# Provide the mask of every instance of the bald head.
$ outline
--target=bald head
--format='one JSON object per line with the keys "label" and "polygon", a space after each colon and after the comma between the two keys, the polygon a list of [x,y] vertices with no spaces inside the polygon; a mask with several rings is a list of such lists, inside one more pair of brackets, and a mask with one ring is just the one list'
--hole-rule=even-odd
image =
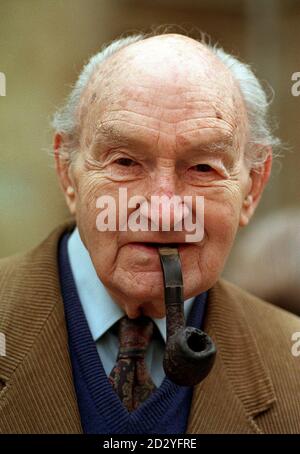
{"label": "bald head", "polygon": [[156,36],[139,41],[123,48],[106,60],[93,75],[90,81],[91,85],[98,79],[106,75],[106,80],[114,83],[118,81],[118,76],[123,75],[126,79],[130,79],[136,76],[148,77],[150,82],[154,79],[166,84],[180,84],[184,83],[197,84],[199,75],[208,83],[210,82],[218,85],[223,82],[228,88],[234,87],[238,90],[238,86],[231,73],[218,57],[205,45],[185,36],[172,34]]}
{"label": "bald head", "polygon": [[[93,104],[97,105],[101,101],[108,98],[109,93],[117,93],[121,88],[122,77],[136,87],[136,95],[138,95],[138,85],[135,78],[143,76],[144,85],[151,80],[156,82],[164,93],[176,85],[179,91],[182,78],[185,85],[189,83],[190,90],[206,86],[206,92],[210,91],[214,97],[214,104],[218,106],[218,99],[226,98],[227,103],[232,103],[232,109],[239,118],[233,119],[237,124],[244,127],[244,131],[248,130],[248,148],[246,158],[250,167],[259,167],[265,161],[271,148],[276,151],[280,144],[279,139],[273,136],[269,126],[268,115],[269,102],[261,85],[251,68],[226,52],[221,47],[204,42],[200,42],[185,36],[176,34],[167,34],[148,37],[144,35],[133,35],[114,41],[92,57],[82,71],[64,106],[55,113],[52,124],[56,132],[62,135],[61,150],[67,158],[75,156],[80,147],[79,141],[83,121]],[[217,115],[220,115],[220,109],[217,109]],[[243,115],[245,108],[247,115]]]}
{"label": "bald head", "polygon": [[116,68],[120,67],[124,70],[126,67],[128,75],[128,68],[133,68],[137,71],[152,78],[155,77],[162,80],[166,78],[170,82],[178,82],[182,81],[182,77],[188,82],[193,83],[194,77],[192,70],[198,71],[204,75],[209,75],[211,69],[227,74],[229,81],[231,77],[230,73],[218,58],[205,45],[200,43],[193,39],[180,35],[171,34],[169,35],[161,35],[149,38],[130,45],[121,50],[105,63],[108,65],[116,64]]}
{"label": "bald head", "polygon": [[153,109],[159,110],[163,104],[166,116],[161,116],[161,121],[174,122],[172,111],[183,107],[191,114],[195,109],[200,111],[203,104],[203,115],[210,118],[212,123],[215,120],[223,121],[225,128],[233,137],[237,131],[240,136],[232,138],[240,144],[245,141],[247,130],[247,117],[244,102],[238,84],[229,70],[215,54],[205,45],[185,36],[173,34],[169,34],[148,38],[129,45],[114,54],[95,70],[82,94],[77,114],[79,124],[86,129],[85,140],[90,144],[91,137],[98,127],[99,114],[104,112],[113,103],[121,107],[127,104],[153,104]]}

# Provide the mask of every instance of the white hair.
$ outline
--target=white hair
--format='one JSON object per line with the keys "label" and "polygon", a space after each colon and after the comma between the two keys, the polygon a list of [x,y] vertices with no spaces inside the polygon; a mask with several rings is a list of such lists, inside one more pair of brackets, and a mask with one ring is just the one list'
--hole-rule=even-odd
{"label": "white hair", "polygon": [[[244,101],[247,113],[249,125],[249,141],[246,156],[248,161],[252,167],[258,167],[264,162],[271,146],[274,151],[280,144],[280,140],[273,135],[269,122],[269,103],[266,93],[257,77],[255,75],[250,66],[240,61],[235,57],[225,52],[222,48],[207,41],[207,35],[201,33],[201,37],[198,41],[202,43],[216,55],[231,72],[238,84]],[[99,68],[101,64],[118,51],[134,43],[145,39],[150,35],[142,34],[137,34],[118,39],[103,47],[98,53],[91,57],[87,64],[84,66],[74,86],[65,103],[54,115],[52,122],[52,126],[56,132],[63,134],[65,138],[62,148],[66,153],[66,157],[71,157],[73,153],[77,151],[78,147],[78,135],[76,119],[76,114],[81,98],[83,92],[87,86],[92,76]]]}

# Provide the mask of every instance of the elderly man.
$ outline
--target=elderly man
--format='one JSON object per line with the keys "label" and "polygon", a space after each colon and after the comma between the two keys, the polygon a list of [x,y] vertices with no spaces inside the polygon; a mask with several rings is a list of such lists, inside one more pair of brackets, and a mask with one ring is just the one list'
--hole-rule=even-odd
{"label": "elderly man", "polygon": [[[134,36],[114,42],[92,58],[82,72],[65,106],[54,118],[55,138],[54,142],[56,169],[67,204],[76,221],[60,226],[39,246],[25,255],[1,261],[1,310],[0,331],[6,335],[7,353],[0,360],[0,432],[37,433],[293,433],[300,432],[300,361],[291,354],[293,333],[300,330],[299,319],[256,298],[219,278],[234,241],[239,226],[246,226],[255,211],[270,174],[272,155],[271,149],[276,143],[267,126],[267,101],[261,86],[250,69],[222,50],[180,35],[168,34],[156,36]],[[184,287],[184,308],[188,323],[207,332],[217,347],[215,364],[206,378],[196,386],[180,386],[165,376],[162,363],[166,337],[163,275],[157,248],[170,245],[177,248],[181,259]],[[186,232],[175,229],[176,211],[170,211],[170,230],[163,229],[160,221],[165,208],[161,205],[158,212],[159,229],[124,229],[124,216],[118,208],[114,212],[116,229],[99,225],[100,197],[105,196],[121,207],[120,189],[126,190],[128,197],[141,197],[149,203],[153,196],[164,196],[165,203],[174,196],[193,198],[189,207],[194,222],[198,215],[194,199],[201,196],[204,200],[204,224],[202,237],[192,242],[186,241]],[[153,211],[144,210],[144,217],[152,225]],[[127,218],[141,206],[128,205]],[[131,349],[140,352],[135,358],[125,354]]]}

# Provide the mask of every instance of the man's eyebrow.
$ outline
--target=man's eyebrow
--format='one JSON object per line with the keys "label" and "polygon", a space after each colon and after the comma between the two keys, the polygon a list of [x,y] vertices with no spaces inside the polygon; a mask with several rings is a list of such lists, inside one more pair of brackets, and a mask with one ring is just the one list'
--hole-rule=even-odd
{"label": "man's eyebrow", "polygon": [[222,152],[231,151],[233,147],[233,141],[230,139],[225,141],[224,140],[210,143],[203,146],[203,148],[205,151],[212,152],[217,152],[221,151]]}
{"label": "man's eyebrow", "polygon": [[191,150],[192,151],[202,153],[224,153],[233,151],[234,145],[233,146],[233,141],[230,137],[230,139],[214,141],[206,143],[198,142],[197,144],[196,142],[189,144],[186,148]]}
{"label": "man's eyebrow", "polygon": [[119,142],[126,143],[126,144],[135,141],[131,138],[124,132],[120,130],[117,126],[113,124],[101,123],[98,127],[97,125],[96,132],[94,138],[94,143],[99,143],[104,140],[105,140],[111,143],[121,143]]}

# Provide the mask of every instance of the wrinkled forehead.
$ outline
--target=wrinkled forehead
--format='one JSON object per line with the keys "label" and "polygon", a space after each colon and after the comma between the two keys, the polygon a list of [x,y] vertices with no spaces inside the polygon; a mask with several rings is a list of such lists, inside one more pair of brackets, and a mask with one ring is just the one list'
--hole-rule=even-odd
{"label": "wrinkled forehead", "polygon": [[177,108],[182,108],[183,116],[186,108],[190,116],[194,115],[208,114],[224,120],[240,129],[246,129],[246,114],[243,100],[238,85],[228,68],[205,46],[189,38],[165,35],[167,36],[147,39],[131,45],[121,50],[104,62],[91,78],[81,100],[81,124],[85,121],[89,122],[90,128],[92,123],[98,122],[101,115],[115,109],[125,109],[137,103],[149,108],[151,104],[167,111],[171,111]]}

